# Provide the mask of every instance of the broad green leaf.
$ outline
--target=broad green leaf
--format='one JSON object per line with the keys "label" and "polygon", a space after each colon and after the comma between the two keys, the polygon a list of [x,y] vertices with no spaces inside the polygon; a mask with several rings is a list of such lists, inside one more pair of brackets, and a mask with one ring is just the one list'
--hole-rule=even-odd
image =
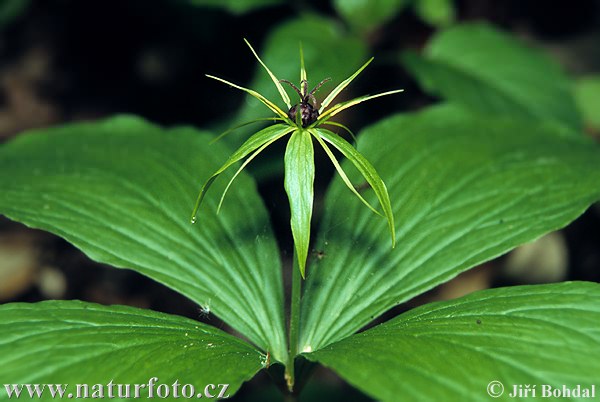
{"label": "broad green leaf", "polygon": [[571,83],[555,63],[538,50],[527,46],[508,34],[482,23],[455,26],[434,36],[421,55],[407,51],[403,56],[404,64],[419,82],[425,91],[440,96],[453,102],[462,104],[474,110],[497,115],[501,114],[517,118],[526,118],[562,124],[576,130],[581,129],[581,121],[570,89]]}
{"label": "broad green leaf", "polygon": [[291,136],[286,149],[284,161],[285,165],[285,177],[284,186],[289,199],[291,216],[291,225],[299,268],[303,278],[305,274],[305,268],[310,240],[310,228],[314,198],[313,189],[315,170],[312,137],[307,130],[296,130]]}
{"label": "broad green leaf", "polygon": [[[194,397],[209,384],[229,384],[228,395],[233,395],[243,382],[249,380],[262,368],[265,356],[245,342],[213,327],[182,317],[124,306],[105,306],[77,301],[49,301],[35,304],[15,303],[0,306],[0,374],[3,384],[66,384],[65,400],[70,392],[76,397],[76,384],[88,384],[91,396],[94,384],[103,384],[106,398],[110,380],[114,385],[114,395],[118,397],[116,384],[146,384],[155,376],[157,385],[166,384],[173,396],[173,383],[178,380],[180,396],[183,385],[190,384],[195,388]],[[25,388],[20,399],[51,401],[59,398],[52,399],[49,388],[44,391],[45,398],[30,398]],[[0,400],[8,398],[3,385],[0,391]],[[148,389],[140,391],[144,399],[148,393]],[[132,397],[135,388],[131,385]]]}
{"label": "broad green leaf", "polygon": [[285,358],[286,352],[282,307],[283,295],[278,251],[271,232],[268,216],[252,181],[243,174],[230,193],[230,202],[216,215],[217,202],[229,175],[215,183],[215,190],[206,197],[205,210],[195,226],[190,223],[190,215],[199,185],[225,161],[229,152],[219,144],[208,145],[213,136],[190,128],[166,130],[134,117],[119,117],[98,122],[73,124],[26,133],[0,147],[0,212],[12,219],[59,235],[78,247],[92,259],[118,267],[133,269],[162,283],[206,307],[278,360]]}
{"label": "broad green leaf", "polygon": [[574,91],[577,104],[583,116],[585,126],[593,129],[600,130],[600,75],[596,75],[594,76],[588,76],[577,79],[575,83]]}
{"label": "broad green leaf", "polygon": [[[549,285],[511,287],[478,292],[456,300],[425,305],[369,330],[328,346],[304,357],[330,367],[350,383],[378,400],[387,401],[409,400],[414,401],[479,401],[491,399],[488,393],[488,385],[493,381],[502,382],[505,395],[497,400],[513,400],[508,395],[515,385],[536,385],[538,398],[543,394],[543,384],[562,389],[563,385],[569,388],[598,386],[598,374],[600,369],[600,285],[595,283],[575,282]],[[501,389],[499,385],[492,385],[489,392],[497,392]]]}
{"label": "broad green leaf", "polygon": [[333,4],[337,12],[352,26],[361,31],[369,31],[391,20],[407,6],[411,3],[412,0],[334,0]]}
{"label": "broad green leaf", "polygon": [[234,14],[243,14],[264,7],[277,5],[282,3],[282,0],[182,0],[194,6],[207,7],[222,8]]}
{"label": "broad green leaf", "polygon": [[416,13],[422,20],[431,25],[437,27],[446,27],[452,24],[456,17],[455,6],[454,8],[453,0],[416,0],[414,4],[414,9]]}
{"label": "broad green leaf", "polygon": [[[583,138],[556,133],[544,125],[476,115],[456,107],[446,105],[411,114],[397,115],[365,129],[359,137],[357,150],[376,167],[388,190],[396,223],[396,247],[391,251],[386,227],[354,197],[350,196],[342,180],[335,180],[327,194],[320,233],[314,247],[324,255],[309,268],[303,297],[300,350],[315,350],[351,334],[391,307],[410,299],[472,267],[568,224],[600,197],[600,146]],[[368,202],[377,202],[373,190],[360,186]],[[361,183],[363,179],[358,173],[350,176],[353,183]]]}
{"label": "broad green leaf", "polygon": [[[340,24],[333,20],[313,15],[307,15],[302,17],[285,22],[271,32],[263,45],[256,47],[264,62],[278,78],[293,81],[298,77],[300,62],[298,47],[301,43],[307,73],[310,80],[309,86],[313,86],[325,78],[330,77],[334,83],[340,82],[345,79],[357,69],[366,58],[366,46],[358,39],[348,35]],[[268,99],[276,99],[280,97],[270,77],[259,65],[254,78],[248,87],[262,94]],[[269,111],[257,100],[249,98],[238,115],[236,121],[242,122],[247,121],[260,117],[269,117]],[[229,142],[238,143],[251,132],[243,129],[229,136]],[[291,95],[291,105],[299,102],[296,94]],[[320,91],[326,93],[333,87],[326,84]],[[317,93],[317,99],[321,99]],[[228,121],[227,126],[232,124]]]}

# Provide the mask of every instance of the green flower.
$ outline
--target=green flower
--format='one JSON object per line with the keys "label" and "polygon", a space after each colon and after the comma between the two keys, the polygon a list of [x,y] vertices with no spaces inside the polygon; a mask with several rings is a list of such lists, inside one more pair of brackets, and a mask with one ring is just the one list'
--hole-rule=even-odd
{"label": "green flower", "polygon": [[[247,40],[245,41],[254,55],[272,79],[289,111],[286,113],[273,102],[257,92],[234,84],[218,77],[207,75],[207,77],[220,81],[248,93],[258,99],[277,116],[255,120],[244,125],[259,121],[268,120],[280,122],[253,134],[205,183],[200,190],[192,215],[192,223],[196,223],[196,214],[209,188],[216,178],[233,164],[246,158],[227,185],[219,203],[218,211],[231,184],[243,169],[259,154],[271,144],[285,136],[289,138],[284,158],[285,174],[284,186],[289,199],[291,216],[291,226],[300,272],[304,278],[310,239],[310,225],[314,200],[313,187],[315,171],[314,160],[313,139],[323,148],[347,187],[373,212],[387,219],[393,248],[395,244],[395,233],[394,220],[390,201],[386,186],[372,165],[349,143],[341,137],[321,126],[327,125],[339,127],[348,131],[353,136],[350,130],[342,124],[330,121],[332,117],[353,106],[368,100],[400,92],[404,90],[395,90],[373,95],[362,96],[346,102],[340,103],[328,108],[331,103],[371,62],[371,58],[351,76],[339,84],[323,101],[318,109],[314,94],[327,79],[318,84],[312,91],[308,92],[307,79],[302,49],[300,49],[301,70],[300,75],[300,89],[287,80],[280,80],[268,69]],[[383,210],[383,215],[370,205],[359,193],[349,179],[331,150],[331,145],[335,148],[354,165],[374,191]],[[289,84],[301,98],[299,104],[293,105],[281,82]],[[229,131],[216,138],[218,140]]]}

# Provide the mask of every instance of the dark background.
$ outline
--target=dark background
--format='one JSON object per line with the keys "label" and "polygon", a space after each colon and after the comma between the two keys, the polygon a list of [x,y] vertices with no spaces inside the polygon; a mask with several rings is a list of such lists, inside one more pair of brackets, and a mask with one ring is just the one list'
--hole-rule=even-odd
{"label": "dark background", "polygon": [[[244,98],[222,90],[222,85],[203,77],[206,72],[216,73],[242,85],[248,85],[256,66],[248,64],[248,52],[241,38],[248,37],[258,50],[272,28],[307,11],[340,19],[328,1],[296,1],[236,15],[221,9],[192,6],[187,1],[167,0],[23,0],[23,10],[0,24],[0,142],[29,129],[78,120],[95,119],[119,113],[132,113],[166,126],[186,124],[208,129],[218,125],[240,106]],[[41,300],[49,298],[79,299],[107,304],[126,304],[193,317],[228,330],[216,317],[201,317],[197,306],[181,296],[131,271],[114,269],[91,261],[63,240],[0,218],[0,288],[0,302]],[[455,2],[458,21],[486,20],[547,50],[572,77],[600,71],[600,1],[524,1],[463,0]],[[510,255],[465,273],[453,281],[392,312],[388,316],[433,299],[456,297],[470,291],[492,286],[562,280],[588,280],[600,282],[600,208],[594,206],[572,224],[533,251],[524,265]],[[373,55],[385,54],[408,47],[420,48],[434,31],[408,9],[366,37]],[[365,88],[404,87],[411,95],[403,100],[402,110],[411,110],[432,102],[400,67],[375,65],[375,72],[361,79],[360,86]],[[281,172],[276,169],[268,177],[259,181],[260,190],[265,198],[285,255],[291,248],[285,196],[281,185]],[[323,370],[307,391],[306,400],[361,400],[366,399],[329,372]],[[352,122],[354,131],[385,115],[400,111],[396,103],[393,110],[382,103],[364,105]],[[260,375],[237,396],[241,400],[269,400],[272,389],[263,387],[268,381],[265,375]],[[319,187],[321,196],[332,171],[323,170]],[[546,266],[535,273],[522,267]],[[590,136],[599,135],[588,127]]]}

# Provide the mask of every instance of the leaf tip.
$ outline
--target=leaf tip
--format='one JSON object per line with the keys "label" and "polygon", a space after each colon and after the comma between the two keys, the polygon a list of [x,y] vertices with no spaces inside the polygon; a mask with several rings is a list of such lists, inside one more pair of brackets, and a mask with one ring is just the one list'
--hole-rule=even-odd
{"label": "leaf tip", "polygon": [[201,195],[199,195],[195,205],[190,218],[190,222],[191,224],[195,224],[197,221],[197,214],[202,201],[201,196],[202,193],[199,194]]}
{"label": "leaf tip", "polygon": [[299,268],[298,266],[302,279],[304,280],[306,279],[305,275],[306,265],[306,258],[304,258],[298,254],[298,260]]}

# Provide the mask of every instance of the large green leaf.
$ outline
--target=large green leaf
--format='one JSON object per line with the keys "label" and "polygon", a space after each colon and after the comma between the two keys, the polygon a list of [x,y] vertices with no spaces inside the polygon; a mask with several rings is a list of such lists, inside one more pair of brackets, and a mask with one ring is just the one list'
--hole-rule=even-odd
{"label": "large green leaf", "polygon": [[[350,195],[341,179],[335,180],[326,198],[325,215],[315,247],[323,255],[308,271],[302,308],[300,350],[315,350],[351,334],[388,309],[454,277],[461,272],[569,223],[600,197],[600,148],[584,138],[557,134],[543,125],[474,115],[457,107],[441,106],[413,114],[398,115],[365,129],[359,137],[357,149],[374,165],[387,186],[396,223],[396,248],[391,250],[386,226],[355,197]],[[377,202],[373,190],[365,190],[363,195],[370,203]],[[363,180],[359,174],[351,174],[350,179],[362,189]]]}
{"label": "large green leaf", "polygon": [[[68,384],[67,392],[76,393],[76,384],[87,384],[91,388],[96,384],[103,384],[107,394],[109,382],[116,384],[147,384],[152,377],[157,377],[157,384],[166,384],[173,393],[172,385],[177,380],[181,387],[191,383],[196,389],[194,396],[203,392],[207,384],[230,384],[227,394],[232,395],[243,382],[251,378],[262,368],[265,356],[245,342],[212,327],[186,318],[123,306],[104,306],[76,301],[49,301],[35,304],[16,303],[0,306],[0,376],[3,384]],[[55,400],[50,397],[50,390],[46,388],[43,400]],[[0,400],[6,399],[6,391],[3,386],[0,390]],[[142,391],[142,395],[147,395],[148,389]]]}
{"label": "large green leaf", "polygon": [[577,130],[581,129],[581,121],[570,88],[570,81],[550,59],[536,49],[528,47],[506,33],[501,32],[486,24],[478,23],[457,26],[437,34],[428,44],[421,56],[409,51],[403,55],[404,64],[416,78],[427,92],[441,96],[451,101],[463,104],[475,110],[496,114],[503,114],[508,116],[534,119],[562,124]]}
{"label": "large green leaf", "polygon": [[47,129],[23,135],[0,149],[0,213],[29,226],[50,231],[68,240],[93,259],[119,267],[134,269],[176,290],[215,313],[277,359],[285,359],[286,351],[282,308],[283,295],[278,251],[271,232],[268,216],[251,180],[242,174],[220,214],[216,215],[217,202],[230,173],[215,183],[215,191],[208,194],[197,224],[189,223],[197,188],[227,159],[227,151],[219,144],[209,145],[210,135],[188,128],[165,130],[134,117],[121,117],[94,123],[82,123]]}
{"label": "large green leaf", "polygon": [[564,385],[569,388],[597,386],[600,369],[600,285],[582,282],[506,288],[481,291],[457,300],[426,305],[402,315],[384,324],[326,347],[305,357],[330,367],[355,386],[379,400],[388,401],[408,400],[415,401],[477,401],[488,400],[488,384],[490,393],[501,392],[501,385],[491,383],[498,380],[504,386],[504,397],[498,400],[512,400],[508,395],[515,385],[535,386],[538,397],[542,396],[544,384],[561,389]]}
{"label": "large green leaf", "polygon": [[[296,83],[300,75],[300,66],[299,45],[302,44],[308,80],[311,87],[326,77],[331,77],[332,81],[320,90],[326,94],[335,84],[344,80],[358,68],[364,61],[366,57],[366,49],[363,43],[356,38],[348,36],[340,25],[332,20],[312,15],[306,16],[286,22],[271,32],[263,46],[255,46],[258,53],[263,61],[279,79],[286,79]],[[274,100],[282,99],[270,76],[261,66],[257,64],[255,77],[249,87],[263,95],[268,99]],[[238,120],[242,122],[273,115],[270,111],[256,99],[249,97],[238,116]],[[237,134],[229,135],[231,141],[238,142],[248,134],[249,130],[239,130]],[[298,103],[297,95],[293,94],[290,99],[292,104]],[[281,102],[281,108],[286,106]]]}

